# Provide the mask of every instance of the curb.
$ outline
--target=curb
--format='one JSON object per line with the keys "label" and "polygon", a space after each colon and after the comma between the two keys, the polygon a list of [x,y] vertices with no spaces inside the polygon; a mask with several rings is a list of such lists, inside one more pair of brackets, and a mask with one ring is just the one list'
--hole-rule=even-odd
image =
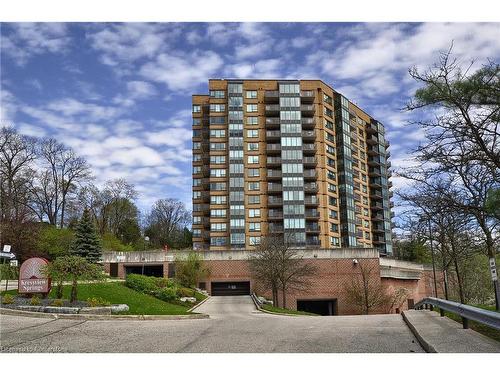
{"label": "curb", "polygon": [[57,314],[51,313],[31,312],[12,309],[4,308],[0,308],[0,314],[17,316],[34,317],[58,319],[87,320],[179,320],[202,319],[208,319],[210,315],[204,314],[180,315],[102,315],[80,314]]}
{"label": "curb", "polygon": [[417,340],[423,349],[428,353],[438,353],[434,346],[429,343],[423,338],[415,327],[410,321],[406,315],[404,310],[403,312],[402,310],[401,314],[404,321],[417,339]]}
{"label": "curb", "polygon": [[292,314],[283,313],[275,312],[268,311],[266,310],[261,308],[259,303],[258,303],[256,298],[253,293],[252,295],[251,293],[252,300],[258,311],[268,314],[275,315],[288,316],[293,317],[302,316],[306,316],[308,315]]}
{"label": "curb", "polygon": [[200,301],[200,302],[186,311],[191,312],[192,312],[192,311],[200,306],[206,302],[211,296],[207,296],[204,300]]}

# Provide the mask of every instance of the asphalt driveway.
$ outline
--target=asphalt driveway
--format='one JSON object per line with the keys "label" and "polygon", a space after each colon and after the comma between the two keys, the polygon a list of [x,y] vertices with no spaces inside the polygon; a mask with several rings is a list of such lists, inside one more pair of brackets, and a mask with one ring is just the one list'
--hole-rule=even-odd
{"label": "asphalt driveway", "polygon": [[210,314],[211,319],[181,320],[102,320],[78,320],[35,318],[6,315],[0,315],[0,343],[2,351],[11,352],[251,352],[422,352],[420,345],[399,315],[342,316],[324,317],[271,315],[257,311],[249,296],[212,297],[198,308],[197,312]]}

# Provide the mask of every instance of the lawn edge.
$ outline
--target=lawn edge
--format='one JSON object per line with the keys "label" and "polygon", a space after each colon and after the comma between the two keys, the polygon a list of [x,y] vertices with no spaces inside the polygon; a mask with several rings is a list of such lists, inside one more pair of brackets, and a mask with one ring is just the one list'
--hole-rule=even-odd
{"label": "lawn edge", "polygon": [[210,315],[204,314],[169,315],[102,315],[80,314],[60,314],[24,311],[2,307],[0,309],[0,315],[4,314],[7,315],[31,317],[36,317],[56,319],[88,320],[178,320],[201,319],[208,319]]}
{"label": "lawn edge", "polygon": [[403,319],[406,324],[417,340],[422,348],[428,353],[438,353],[434,346],[424,339],[424,338],[418,331],[415,326],[411,323],[410,319],[406,316],[404,309],[401,313]]}
{"label": "lawn edge", "polygon": [[258,310],[265,313],[273,315],[278,315],[294,317],[307,316],[312,316],[310,315],[292,314],[282,313],[276,312],[272,312],[261,308],[255,297],[253,293],[252,292],[251,296],[255,306],[256,306],[257,310]]}
{"label": "lawn edge", "polygon": [[210,296],[205,296],[207,297],[194,306],[187,310],[187,312],[192,312],[192,311],[200,306],[206,302],[211,296],[209,295]]}

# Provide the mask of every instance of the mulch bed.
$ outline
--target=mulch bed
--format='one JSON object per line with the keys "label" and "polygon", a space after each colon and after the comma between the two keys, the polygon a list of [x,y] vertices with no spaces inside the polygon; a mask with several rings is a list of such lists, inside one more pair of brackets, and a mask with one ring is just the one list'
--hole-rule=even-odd
{"label": "mulch bed", "polygon": [[[14,309],[19,306],[31,306],[31,298],[22,297],[18,296],[13,296],[14,300],[13,304],[7,304],[1,303],[2,307],[8,308],[12,308]],[[87,307],[90,305],[86,302],[82,301],[77,301],[73,303],[70,303],[69,300],[61,300],[63,303],[61,307],[76,307],[80,308],[83,307]],[[50,298],[46,298],[44,299],[40,299],[40,303],[39,306],[55,306],[51,303],[56,299]]]}

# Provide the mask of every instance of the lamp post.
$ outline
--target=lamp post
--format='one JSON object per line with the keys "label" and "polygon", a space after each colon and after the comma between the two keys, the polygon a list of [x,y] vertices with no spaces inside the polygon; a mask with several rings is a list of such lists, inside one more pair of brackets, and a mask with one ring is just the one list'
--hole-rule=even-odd
{"label": "lamp post", "polygon": [[[150,241],[148,240],[151,239],[147,236],[145,236],[144,239],[144,252],[146,249],[146,243]],[[142,270],[141,274],[144,275],[144,265],[145,259],[143,256],[142,263]]]}

